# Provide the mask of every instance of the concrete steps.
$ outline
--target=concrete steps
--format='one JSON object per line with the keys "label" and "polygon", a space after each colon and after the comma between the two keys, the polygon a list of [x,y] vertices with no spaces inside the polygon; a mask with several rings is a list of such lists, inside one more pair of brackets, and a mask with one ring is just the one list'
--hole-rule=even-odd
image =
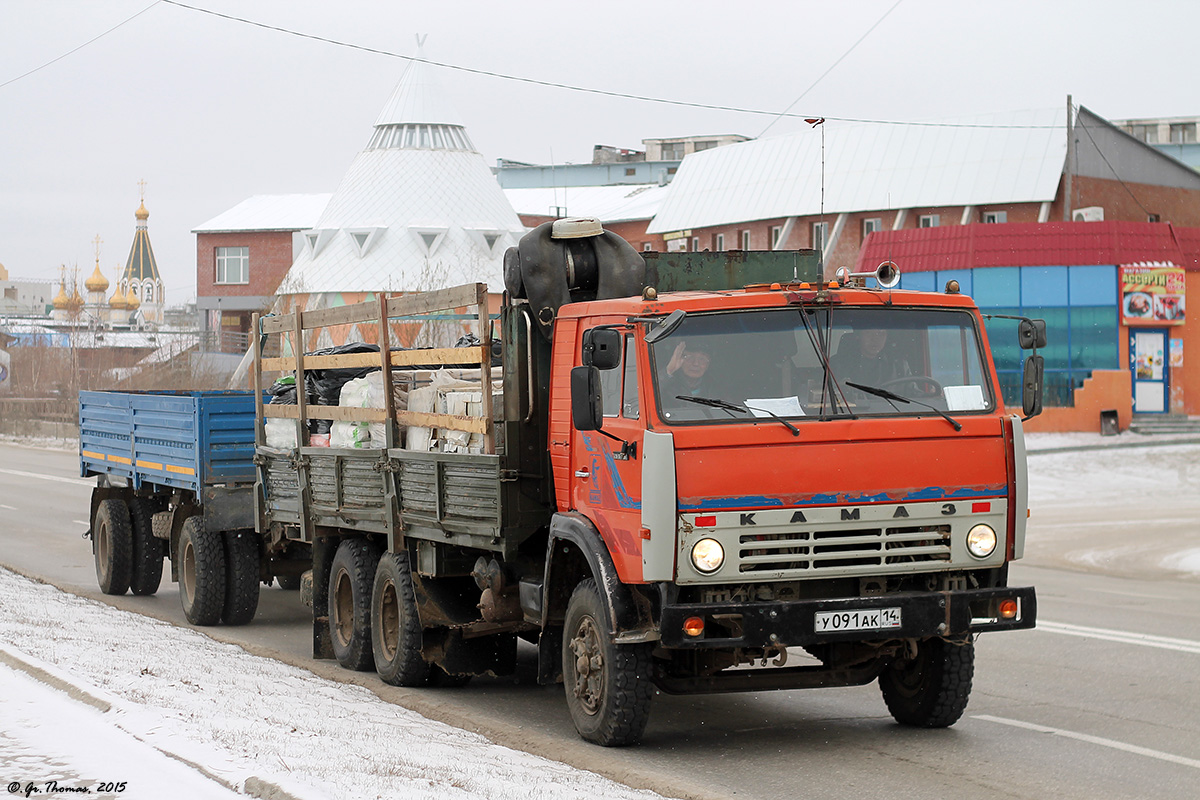
{"label": "concrete steps", "polygon": [[1200,434],[1200,417],[1177,415],[1140,415],[1134,414],[1129,428],[1130,432],[1147,435],[1162,434]]}

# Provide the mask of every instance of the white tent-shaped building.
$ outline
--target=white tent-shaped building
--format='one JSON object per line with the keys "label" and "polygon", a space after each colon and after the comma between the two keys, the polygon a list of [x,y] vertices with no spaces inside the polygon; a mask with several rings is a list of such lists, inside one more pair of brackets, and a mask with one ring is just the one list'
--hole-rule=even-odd
{"label": "white tent-shaped building", "polygon": [[423,60],[413,60],[379,115],[366,148],[359,153],[312,230],[302,232],[305,243],[280,287],[280,295],[290,295],[291,305],[311,309],[360,301],[379,292],[422,291],[484,281],[494,293],[503,292],[502,255],[525,231],[523,226],[480,153],[476,151],[458,117],[450,113]]}

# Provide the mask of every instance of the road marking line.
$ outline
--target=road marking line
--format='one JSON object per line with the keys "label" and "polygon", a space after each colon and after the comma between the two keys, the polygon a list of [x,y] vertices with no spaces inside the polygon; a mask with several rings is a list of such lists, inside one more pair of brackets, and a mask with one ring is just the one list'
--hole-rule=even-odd
{"label": "road marking line", "polygon": [[71,522],[79,524],[90,527],[90,521],[75,519]]}
{"label": "road marking line", "polygon": [[0,509],[13,510],[17,510],[16,507],[11,506],[3,504],[0,504]]}
{"label": "road marking line", "polygon": [[983,720],[1042,733],[1047,733],[1169,762],[1200,770],[1200,760],[1192,759],[1152,749],[1113,740],[1072,731],[987,715],[973,715],[973,719]]}
{"label": "road marking line", "polygon": [[77,485],[81,485],[90,487],[95,486],[93,482],[88,480],[50,475],[16,470],[4,469],[0,469],[0,474],[5,474],[23,477],[35,478]]}
{"label": "road marking line", "polygon": [[1182,639],[1132,632],[1080,626],[1043,620],[1038,620],[1036,628],[1048,632],[1150,647],[1194,654],[1200,654],[1200,641]]}
{"label": "road marking line", "polygon": [[1156,525],[1173,525],[1194,522],[1194,517],[1186,518],[1151,518],[1135,520],[1112,520],[1081,522],[1038,522],[1031,519],[1028,527],[1040,529],[1074,528],[1097,527],[1126,527]]}

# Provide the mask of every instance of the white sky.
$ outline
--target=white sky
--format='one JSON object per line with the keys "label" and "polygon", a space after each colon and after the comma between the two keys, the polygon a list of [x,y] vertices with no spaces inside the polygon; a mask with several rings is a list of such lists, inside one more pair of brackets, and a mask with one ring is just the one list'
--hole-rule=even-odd
{"label": "white sky", "polygon": [[[298,31],[407,55],[415,54],[414,34],[428,34],[425,57],[466,67],[623,93],[772,111],[782,111],[843,57],[792,110],[810,116],[912,120],[1066,105],[1066,94],[1109,119],[1200,114],[1190,83],[1195,67],[1194,33],[1200,26],[1200,4],[1188,2],[901,0],[863,1],[764,0],[739,6],[726,2],[658,3],[468,2],[448,0],[420,5],[383,0],[256,0],[188,0],[195,5]],[[128,256],[139,198],[138,181],[144,178],[151,238],[172,305],[194,297],[196,257],[191,229],[254,194],[334,191],[407,62],[232,22],[153,0],[5,0],[0,9],[0,260],[14,277],[56,279],[59,265],[79,266],[81,281],[93,270],[93,237],[101,236],[101,266],[111,281]],[[542,163],[588,162],[594,143],[638,148],[643,138],[726,133],[759,136],[771,118],[605,97],[440,69],[434,71],[489,164],[499,157]],[[63,55],[147,7],[129,23],[26,77],[14,79]],[[770,129],[771,136],[805,127],[800,120],[783,120]]]}

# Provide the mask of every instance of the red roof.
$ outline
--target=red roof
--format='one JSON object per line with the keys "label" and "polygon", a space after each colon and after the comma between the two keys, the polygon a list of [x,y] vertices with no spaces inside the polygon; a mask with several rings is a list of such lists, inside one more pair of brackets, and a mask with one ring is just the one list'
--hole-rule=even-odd
{"label": "red roof", "polygon": [[860,252],[856,271],[869,271],[885,260],[895,261],[903,273],[978,267],[1120,264],[1144,261],[1170,261],[1189,270],[1200,270],[1200,228],[1180,228],[1168,223],[1145,223],[1121,221],[1102,222],[1070,222],[979,224],[873,232]]}

